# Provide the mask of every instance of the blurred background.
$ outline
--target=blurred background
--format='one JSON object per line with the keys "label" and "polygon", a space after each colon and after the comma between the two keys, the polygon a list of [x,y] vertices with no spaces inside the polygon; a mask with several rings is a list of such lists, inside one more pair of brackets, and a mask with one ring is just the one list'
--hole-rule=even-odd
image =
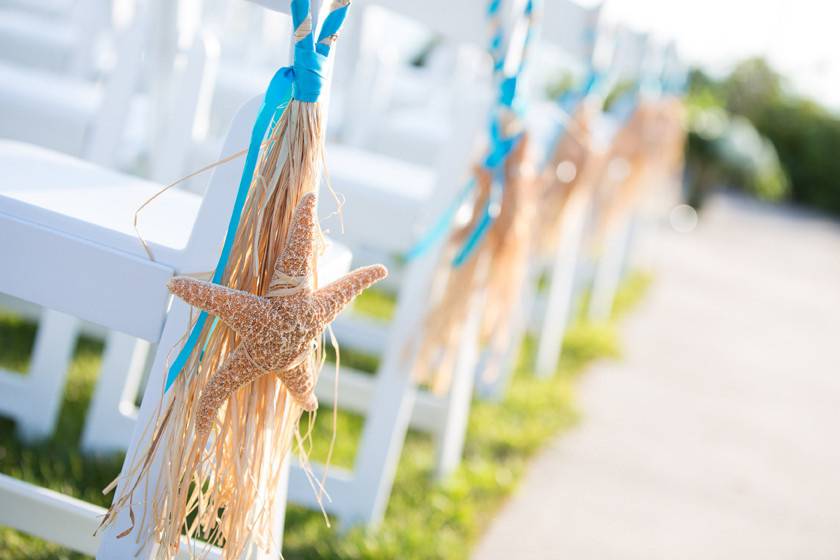
{"label": "blurred background", "polygon": [[[386,516],[377,531],[329,529],[318,512],[293,504],[286,515],[285,558],[840,558],[840,447],[837,443],[840,337],[840,59],[836,31],[840,5],[817,0],[668,1],[664,0],[544,0],[545,19],[527,59],[527,124],[541,161],[549,159],[553,139],[572,129],[575,96],[594,94],[600,121],[592,126],[593,144],[608,144],[646,100],[678,99],[680,129],[685,137],[678,168],[629,213],[607,306],[598,315],[597,269],[611,246],[594,233],[581,243],[581,263],[572,273],[573,305],[550,382],[533,377],[542,318],[515,342],[512,382],[503,397],[476,400],[470,413],[461,463],[442,483],[433,479],[435,438],[419,429],[409,433]],[[15,216],[20,200],[52,209],[57,174],[37,196],[17,184],[20,157],[9,142],[71,156],[157,189],[181,178],[179,215],[151,212],[144,228],[175,227],[173,248],[184,248],[211,173],[191,174],[218,161],[229,124],[242,104],[263,92],[277,68],[289,62],[289,16],[266,8],[282,0],[0,0],[0,164],[0,214]],[[387,262],[394,271],[384,288],[362,296],[353,312],[379,325],[379,331],[337,327],[343,362],[372,375],[379,366],[385,322],[393,317],[409,251],[445,210],[489,140],[485,128],[494,93],[485,21],[461,22],[470,2],[452,1],[452,12],[425,19],[409,4],[357,0],[337,48],[327,125],[327,167],[337,198],[322,196],[322,225],[330,236],[352,248],[354,263]],[[101,388],[113,332],[89,321],[58,326],[53,343],[38,333],[50,311],[21,298],[0,294],[0,372],[8,376],[0,395],[0,473],[104,507],[111,501],[100,491],[118,472],[152,355],[148,342],[120,339],[111,362],[117,385]],[[0,526],[0,558],[84,558],[91,554],[16,529]],[[363,429],[364,410],[340,415],[336,465],[352,467]],[[48,403],[19,383],[28,370],[52,366],[64,371]],[[546,312],[544,264],[534,276],[534,310]],[[132,206],[112,211],[127,238],[133,241]],[[108,215],[112,208],[76,197],[95,213]],[[322,420],[315,433],[328,442],[331,428]],[[93,395],[110,390],[110,409]],[[14,513],[0,501],[0,523]],[[31,417],[40,404],[56,410]],[[545,167],[563,182],[564,171]]]}

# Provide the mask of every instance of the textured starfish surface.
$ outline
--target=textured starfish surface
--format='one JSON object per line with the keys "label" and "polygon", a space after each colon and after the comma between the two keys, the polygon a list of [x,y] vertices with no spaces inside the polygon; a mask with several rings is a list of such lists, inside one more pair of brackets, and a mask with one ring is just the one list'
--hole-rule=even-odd
{"label": "textured starfish surface", "polygon": [[366,288],[387,276],[385,266],[377,265],[360,268],[317,290],[311,288],[312,263],[317,223],[316,212],[316,196],[310,193],[303,197],[295,211],[285,249],[276,262],[268,294],[261,296],[186,277],[175,277],[169,281],[169,290],[188,303],[218,317],[239,335],[239,343],[209,380],[199,399],[196,432],[201,435],[209,433],[218,410],[236,390],[265,374],[277,374],[285,385],[293,399],[305,410],[317,409],[312,368],[308,366],[309,352],[316,340],[343,309]]}

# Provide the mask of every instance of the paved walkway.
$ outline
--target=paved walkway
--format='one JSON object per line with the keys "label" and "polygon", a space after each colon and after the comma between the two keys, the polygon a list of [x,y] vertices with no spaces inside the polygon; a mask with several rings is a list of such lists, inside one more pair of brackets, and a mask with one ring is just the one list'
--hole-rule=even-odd
{"label": "paved walkway", "polygon": [[475,559],[637,559],[840,560],[840,226],[815,218],[774,210],[743,200],[720,196],[712,201],[698,228],[691,234],[663,233],[656,236],[655,282],[645,302],[622,325],[624,360],[597,365],[583,377],[578,390],[583,419],[577,428],[556,440],[534,461],[521,488],[497,518],[476,551]]}

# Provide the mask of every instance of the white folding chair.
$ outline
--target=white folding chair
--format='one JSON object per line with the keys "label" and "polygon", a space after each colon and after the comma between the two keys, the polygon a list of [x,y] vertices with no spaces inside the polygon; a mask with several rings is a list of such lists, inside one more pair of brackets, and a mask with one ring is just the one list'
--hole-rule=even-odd
{"label": "white folding chair", "polygon": [[[192,193],[172,190],[149,207],[140,224],[156,260],[150,261],[131,227],[135,209],[160,189],[159,185],[112,172],[64,155],[21,143],[1,142],[0,159],[12,174],[5,176],[6,187],[0,193],[0,236],[15,241],[0,246],[0,255],[9,266],[0,279],[0,291],[159,345],[140,415],[141,421],[148,419],[161,392],[164,357],[187,327],[189,309],[177,301],[166,315],[170,297],[164,285],[173,274],[212,270],[224,232],[218,225],[226,221],[233,204],[234,190],[242,170],[241,160],[216,168],[205,200]],[[0,500],[4,503],[26,503],[31,515],[15,515],[2,521],[18,529],[92,555],[97,545],[93,538],[71,537],[45,524],[39,513],[50,512],[58,524],[61,515],[68,515],[69,527],[93,527],[99,521],[92,517],[102,510],[78,504],[59,496],[3,479],[0,485]],[[260,100],[255,98],[239,112],[230,130],[223,155],[235,153],[247,145]],[[336,278],[350,267],[350,252],[334,243],[321,260],[321,277]],[[30,399],[25,391],[18,391],[16,399],[25,407],[41,411],[42,403]],[[106,554],[102,557],[123,558],[128,556]],[[57,176],[63,184],[56,188]]]}
{"label": "white folding chair", "polygon": [[[604,321],[609,319],[625,268],[632,235],[636,219],[635,210],[631,210],[614,225],[604,240],[602,251],[594,267],[591,296],[587,312],[590,319],[596,321]],[[648,73],[656,73],[661,66],[661,59],[658,46],[648,34],[626,31],[617,40],[616,53],[617,61],[616,76],[630,77],[640,83],[644,81]],[[623,116],[605,115],[603,125],[613,135],[619,130]],[[607,162],[608,166],[617,162]]]}
{"label": "white folding chair", "polygon": [[109,16],[111,0],[87,0],[59,1],[53,2],[32,1],[27,3],[7,2],[0,9],[0,57],[3,61],[65,75],[84,77],[91,73],[95,65],[93,47],[110,24]]}
{"label": "white folding chair", "polygon": [[[0,371],[0,384],[7,386],[8,405],[0,403],[0,413],[15,418],[19,432],[25,439],[38,439],[51,435],[60,404],[67,370],[79,329],[79,321],[53,309],[44,309],[40,314],[40,323],[29,372],[25,377]],[[105,353],[102,372],[94,400],[92,412],[83,435],[83,448],[93,451],[109,451],[124,447],[127,437],[126,416],[132,409],[148,346],[146,342],[117,331],[106,333]],[[74,145],[65,144],[71,153],[80,153],[88,160],[109,166],[114,164],[114,147],[119,145],[123,130],[124,117],[139,69],[139,51],[144,27],[141,13],[121,38],[121,52],[118,66],[108,79],[99,105],[91,108],[92,113],[87,118],[93,119]],[[166,154],[176,151],[179,143],[188,141],[180,134],[183,129],[191,129],[195,114],[193,102],[195,83],[199,83],[208,66],[207,42],[199,40],[195,42],[188,56],[176,102],[182,109],[171,124],[176,125],[160,144]],[[42,103],[61,105],[64,89],[70,81],[55,78],[43,73],[35,73],[31,86],[38,85],[39,90],[34,98],[24,93],[25,87],[19,92],[33,108]],[[0,191],[44,188],[34,177],[32,183],[13,181],[18,164],[11,156],[3,160],[4,178]],[[29,134],[23,129],[29,126],[37,130],[53,129],[36,118],[31,124],[26,119],[27,112],[21,117],[13,106],[1,110],[20,119],[21,128],[10,127],[2,132],[10,136],[35,139],[39,136]],[[20,389],[30,398],[43,403],[39,415],[24,406],[15,396]],[[3,152],[18,150],[19,146],[5,144]],[[63,187],[64,183],[59,178],[53,188]],[[23,68],[15,71],[24,76],[29,76]],[[86,171],[77,172],[83,182]],[[34,151],[26,154],[37,160]]]}
{"label": "white folding chair", "polygon": [[[578,267],[577,263],[588,214],[588,201],[577,198],[565,211],[560,238],[554,255],[546,262],[533,262],[531,300],[525,307],[531,310],[530,328],[537,338],[535,372],[538,376],[545,377],[555,372],[565,329],[569,321],[573,305]],[[587,7],[568,0],[545,3],[541,43],[558,52],[581,71],[602,70],[607,61],[595,59],[604,57],[605,28],[601,23],[603,4]],[[554,118],[540,119],[553,124],[543,140],[548,149],[557,141],[557,124],[566,122],[572,115],[560,114],[554,99],[542,103],[537,110],[538,114],[555,114]],[[512,369],[513,357],[508,358],[508,367],[495,385],[487,389],[492,396],[502,395]],[[538,279],[545,279],[547,288],[544,294],[538,293],[535,285]],[[524,334],[526,324],[523,320],[520,336]],[[546,162],[550,162],[551,153],[546,153]]]}
{"label": "white folding chair", "polygon": [[[532,327],[537,336],[537,348],[535,366],[535,374],[539,377],[547,377],[555,373],[561,356],[563,336],[574,311],[575,297],[582,282],[581,277],[588,272],[583,261],[586,257],[581,251],[592,211],[593,200],[589,197],[579,197],[574,201],[574,207],[567,208],[559,242],[553,260],[544,272],[547,282],[545,300],[538,296],[535,300],[535,319],[532,323]],[[605,84],[612,85],[632,74],[639,58],[632,54],[640,52],[637,48],[642,36],[623,29],[619,31],[600,23],[602,5],[578,19],[586,24],[588,30],[578,43],[578,52],[588,53],[589,63],[603,74],[602,79]],[[600,115],[594,124],[597,129],[588,149],[602,153],[608,149],[616,126],[609,118]],[[560,37],[547,35],[546,40],[560,41]],[[601,86],[602,91],[609,86]]]}

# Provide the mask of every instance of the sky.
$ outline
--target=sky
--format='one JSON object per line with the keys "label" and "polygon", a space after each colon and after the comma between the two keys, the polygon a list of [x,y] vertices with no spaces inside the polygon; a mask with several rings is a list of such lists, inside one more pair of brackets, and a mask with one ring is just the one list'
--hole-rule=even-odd
{"label": "sky", "polygon": [[[638,30],[649,31],[665,39],[675,39],[683,59],[714,72],[724,72],[740,59],[755,55],[763,55],[790,80],[792,88],[840,112],[840,2],[832,0],[606,0],[605,18],[624,23]],[[583,4],[594,5],[598,0],[577,0]]]}

